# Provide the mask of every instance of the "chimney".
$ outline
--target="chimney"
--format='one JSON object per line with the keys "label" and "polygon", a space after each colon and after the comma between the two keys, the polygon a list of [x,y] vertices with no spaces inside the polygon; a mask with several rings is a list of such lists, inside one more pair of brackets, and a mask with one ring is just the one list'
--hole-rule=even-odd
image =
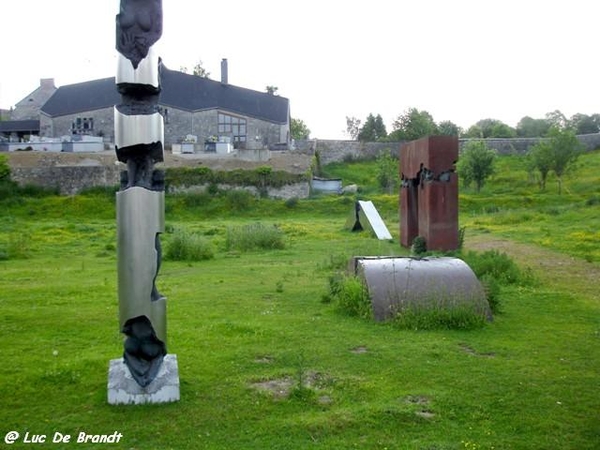
{"label": "chimney", "polygon": [[43,78],[41,79],[40,80],[40,87],[42,87],[55,88],[54,79],[55,78]]}
{"label": "chimney", "polygon": [[228,83],[228,63],[226,58],[223,58],[221,62],[221,83],[225,85],[229,84]]}

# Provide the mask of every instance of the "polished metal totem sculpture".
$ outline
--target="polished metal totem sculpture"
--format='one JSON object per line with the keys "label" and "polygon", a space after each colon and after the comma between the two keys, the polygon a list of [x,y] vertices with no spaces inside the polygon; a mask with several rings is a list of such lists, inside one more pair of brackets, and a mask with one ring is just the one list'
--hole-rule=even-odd
{"label": "polished metal totem sculpture", "polygon": [[[160,235],[164,230],[164,173],[154,167],[155,163],[163,161],[164,124],[158,106],[161,87],[161,61],[153,47],[162,35],[162,0],[121,0],[119,13],[116,17],[116,46],[118,53],[116,85],[122,101],[114,109],[116,155],[119,161],[126,164],[127,168],[121,175],[121,190],[116,194],[119,318],[121,331],[126,335],[122,362],[137,385],[133,389],[113,380],[111,389],[111,378],[114,374],[109,373],[109,403],[142,403],[179,400],[177,373],[177,398],[154,396],[165,382],[156,380],[164,376],[167,351],[166,298],[160,294],[155,284],[161,261]],[[121,400],[111,402],[111,392]]]}

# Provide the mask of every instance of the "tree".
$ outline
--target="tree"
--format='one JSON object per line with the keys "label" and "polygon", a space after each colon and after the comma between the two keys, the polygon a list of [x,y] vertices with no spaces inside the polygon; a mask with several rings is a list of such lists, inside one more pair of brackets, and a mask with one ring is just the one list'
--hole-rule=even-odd
{"label": "tree", "polygon": [[549,130],[551,126],[549,122],[545,119],[535,119],[528,116],[524,116],[518,123],[516,129],[517,136],[522,137],[530,138],[537,137],[542,137],[546,135]]}
{"label": "tree", "polygon": [[496,152],[488,147],[484,141],[480,140],[475,140],[467,143],[463,149],[457,164],[457,170],[459,175],[463,181],[465,187],[469,187],[471,183],[475,183],[476,191],[479,193],[485,182],[495,171],[494,165],[496,157]]}
{"label": "tree", "polygon": [[453,136],[459,136],[461,133],[461,129],[459,126],[448,120],[441,122],[437,124],[438,134],[442,135]]}
{"label": "tree", "polygon": [[353,140],[356,140],[360,131],[361,125],[361,120],[356,118],[357,117],[350,117],[346,116],[346,132],[349,137]]}
{"label": "tree", "polygon": [[552,152],[552,162],[551,169],[557,177],[558,187],[558,194],[562,194],[562,178],[569,170],[573,169],[578,156],[583,152],[583,146],[579,141],[573,131],[567,129],[563,130],[554,128],[550,130],[548,144]]}
{"label": "tree", "polygon": [[278,90],[278,88],[277,86],[269,85],[265,87],[267,93],[271,95],[276,95]]}
{"label": "tree", "polygon": [[380,114],[373,116],[373,114],[369,114],[364,125],[361,127],[359,132],[357,136],[357,139],[362,142],[374,142],[379,141],[386,137],[387,137],[387,132],[382,118]]}
{"label": "tree", "polygon": [[595,117],[586,115],[584,114],[578,113],[573,115],[569,121],[569,126],[577,135],[586,134],[599,133],[599,125]]}
{"label": "tree", "polygon": [[376,161],[376,178],[380,187],[387,193],[390,194],[394,193],[398,184],[399,175],[398,172],[398,160],[392,157],[390,149],[385,149],[378,157]]}
{"label": "tree", "polygon": [[194,67],[193,71],[193,75],[198,76],[204,78],[210,78],[210,73],[203,67],[203,63],[202,60],[198,60],[197,64]]}
{"label": "tree", "polygon": [[416,108],[410,108],[406,111],[395,120],[393,124],[394,131],[389,136],[389,141],[412,141],[424,137],[437,134],[438,130],[437,126],[434,121],[432,116],[426,110],[420,111]]}
{"label": "tree", "polygon": [[515,137],[516,133],[514,129],[501,121],[496,119],[483,119],[479,121],[474,125],[469,128],[466,134],[466,137],[483,139],[488,138],[506,138]]}
{"label": "tree", "polygon": [[545,118],[552,128],[553,127],[559,129],[559,130],[567,128],[568,122],[565,115],[559,110],[556,110],[551,112],[546,113]]}
{"label": "tree", "polygon": [[538,170],[540,177],[540,189],[545,190],[547,176],[552,168],[553,153],[552,149],[547,140],[544,140],[533,146],[528,153],[528,164],[533,171]]}
{"label": "tree", "polygon": [[309,139],[310,135],[310,131],[306,124],[302,120],[298,119],[291,118],[290,128],[290,132],[292,139],[298,140],[302,140]]}

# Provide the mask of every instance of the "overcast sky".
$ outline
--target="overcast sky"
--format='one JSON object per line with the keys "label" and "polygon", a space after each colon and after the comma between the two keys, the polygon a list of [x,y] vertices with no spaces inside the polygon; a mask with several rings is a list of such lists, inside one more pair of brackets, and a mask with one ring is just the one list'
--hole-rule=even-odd
{"label": "overcast sky", "polygon": [[[313,138],[345,138],[346,115],[364,120],[369,113],[381,114],[390,132],[394,120],[411,106],[429,111],[437,122],[448,119],[465,128],[484,118],[495,118],[514,126],[525,114],[538,119],[557,108],[567,115],[600,113],[600,43],[598,23],[600,3],[593,0],[546,1],[532,0],[368,0],[327,1],[235,0],[221,1],[163,0],[164,28],[159,51],[166,66],[174,70],[186,65],[191,70],[200,59],[213,78],[220,80],[220,60],[229,59],[229,83],[263,92],[268,85],[278,86],[278,94],[290,99],[292,117],[305,121]],[[80,0],[2,0],[0,27],[2,33],[0,77],[0,107],[10,108],[36,88],[40,78],[54,78],[57,86],[114,76],[116,63],[114,16],[118,13],[119,0],[84,1]]]}

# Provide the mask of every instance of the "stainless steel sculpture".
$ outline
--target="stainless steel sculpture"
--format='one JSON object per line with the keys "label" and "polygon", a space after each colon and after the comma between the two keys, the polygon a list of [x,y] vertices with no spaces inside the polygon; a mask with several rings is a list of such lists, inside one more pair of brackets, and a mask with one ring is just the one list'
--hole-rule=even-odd
{"label": "stainless steel sculpture", "polygon": [[[170,354],[171,369],[164,369],[163,364],[167,355],[166,298],[160,294],[156,286],[156,280],[161,262],[160,234],[164,231],[164,174],[153,166],[163,160],[164,125],[162,117],[158,111],[158,104],[161,88],[160,76],[161,62],[153,47],[162,35],[162,0],[121,0],[119,13],[116,17],[116,47],[118,51],[116,85],[122,100],[114,109],[115,132],[115,147],[118,160],[126,164],[128,169],[121,174],[121,189],[117,194],[117,235],[119,322],[121,331],[126,335],[123,358],[120,363],[125,365],[128,371],[112,362],[109,374],[109,403],[140,403],[178,400],[179,396],[175,356]],[[169,372],[174,366],[176,386],[166,379],[174,375]],[[129,381],[132,377],[137,385],[132,386]],[[164,394],[165,385],[170,392]]]}
{"label": "stainless steel sculpture", "polygon": [[484,290],[471,268],[460,259],[449,257],[408,258],[404,257],[354,257],[351,262],[351,270],[366,286],[370,297],[374,319],[378,321],[386,321],[406,308],[418,311],[437,309],[449,310],[458,307],[466,307],[490,320],[492,315]]}

